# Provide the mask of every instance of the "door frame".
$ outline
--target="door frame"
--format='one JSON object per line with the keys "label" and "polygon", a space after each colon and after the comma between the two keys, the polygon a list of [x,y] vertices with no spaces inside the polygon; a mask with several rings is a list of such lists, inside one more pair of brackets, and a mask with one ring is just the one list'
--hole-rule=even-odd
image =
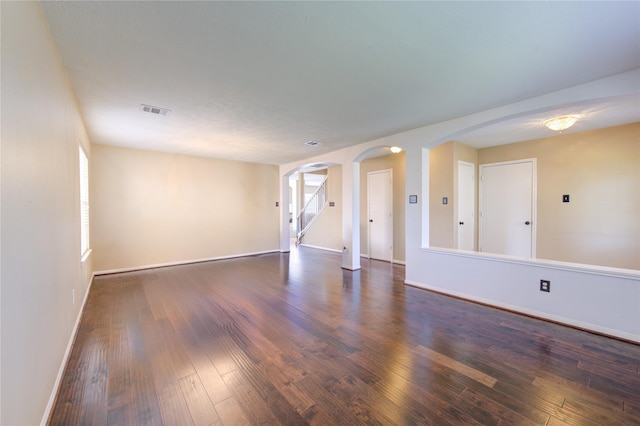
{"label": "door frame", "polygon": [[471,224],[472,228],[472,251],[476,250],[477,245],[476,236],[476,225],[477,221],[476,208],[476,192],[477,188],[476,181],[476,166],[474,163],[458,160],[456,175],[456,218],[455,222],[456,236],[456,248],[460,250],[460,207],[461,203],[460,190],[461,186],[460,177],[460,166],[471,167],[472,175],[472,193],[471,191],[472,198],[471,202],[472,216],[472,220]]}
{"label": "door frame", "polygon": [[482,171],[484,167],[492,167],[523,163],[532,163],[532,170],[531,215],[531,259],[536,259],[537,223],[537,158],[525,158],[527,159],[522,159],[499,162],[480,164],[478,172],[478,209],[480,213],[478,220],[478,251],[482,247],[483,239],[482,212],[483,214],[483,175]]}
{"label": "door frame", "polygon": [[[391,248],[389,254],[389,262],[393,263],[394,253],[394,222],[393,199],[393,168],[377,170],[367,172],[367,232],[368,258],[372,259],[371,244],[372,239],[371,236],[371,199],[370,195],[371,193],[370,176],[376,174],[388,173],[389,177],[390,198],[389,202],[389,206],[391,214],[390,219],[390,227],[389,231]],[[378,259],[381,260],[386,261],[386,259]]]}

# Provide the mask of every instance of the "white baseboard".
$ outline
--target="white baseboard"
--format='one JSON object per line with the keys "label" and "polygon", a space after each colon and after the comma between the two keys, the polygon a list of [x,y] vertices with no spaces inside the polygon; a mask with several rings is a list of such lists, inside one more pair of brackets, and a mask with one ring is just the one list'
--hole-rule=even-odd
{"label": "white baseboard", "polygon": [[82,316],[95,275],[93,272],[92,274],[81,305],[66,349],[51,394],[40,424],[42,426],[46,426],[57,397],[63,375],[73,347]]}
{"label": "white baseboard", "polygon": [[[392,259],[390,262],[390,263],[395,264],[406,265],[406,263],[404,260]],[[361,254],[360,257],[368,260],[372,260],[371,259],[368,254]],[[385,260],[380,260],[383,261]]]}
{"label": "white baseboard", "polygon": [[304,247],[316,249],[333,252],[336,253],[342,253],[342,251],[337,249],[333,249],[325,247],[310,245],[302,243],[299,245]]}
{"label": "white baseboard", "polygon": [[207,258],[185,260],[183,261],[169,262],[157,264],[135,266],[101,271],[95,271],[93,275],[106,275],[150,269],[182,265],[228,259],[253,256],[274,253],[280,253],[281,249],[274,249],[265,251],[246,253],[231,255]]}

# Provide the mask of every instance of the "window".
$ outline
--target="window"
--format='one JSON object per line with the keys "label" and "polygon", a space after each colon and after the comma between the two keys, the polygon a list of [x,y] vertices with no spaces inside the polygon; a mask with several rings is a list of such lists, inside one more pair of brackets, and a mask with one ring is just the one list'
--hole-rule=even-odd
{"label": "window", "polygon": [[79,148],[79,166],[80,188],[80,205],[81,239],[81,256],[84,257],[89,249],[89,180],[88,159],[81,145]]}

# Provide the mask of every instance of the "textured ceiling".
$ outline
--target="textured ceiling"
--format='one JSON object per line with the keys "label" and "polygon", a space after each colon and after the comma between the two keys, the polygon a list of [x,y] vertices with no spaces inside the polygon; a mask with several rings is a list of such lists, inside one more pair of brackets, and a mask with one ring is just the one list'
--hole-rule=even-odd
{"label": "textured ceiling", "polygon": [[[139,2],[46,2],[42,4],[93,143],[98,143],[270,164],[283,164],[410,129],[474,113],[559,90],[640,67],[640,2]],[[599,125],[639,119],[638,99],[628,99],[611,120],[600,117]],[[171,109],[170,116],[162,117],[140,112],[140,103]],[[486,133],[468,141],[485,146],[490,137]],[[323,144],[312,149],[303,143],[311,139]]]}

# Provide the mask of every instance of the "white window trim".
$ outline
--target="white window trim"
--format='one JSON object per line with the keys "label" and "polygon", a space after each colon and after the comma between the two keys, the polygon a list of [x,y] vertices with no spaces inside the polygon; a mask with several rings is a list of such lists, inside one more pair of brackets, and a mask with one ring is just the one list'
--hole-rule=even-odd
{"label": "white window trim", "polygon": [[88,157],[83,148],[82,144],[79,144],[79,179],[80,183],[79,187],[80,191],[80,234],[81,257],[82,261],[86,260],[90,253],[90,241],[89,208],[89,166]]}

